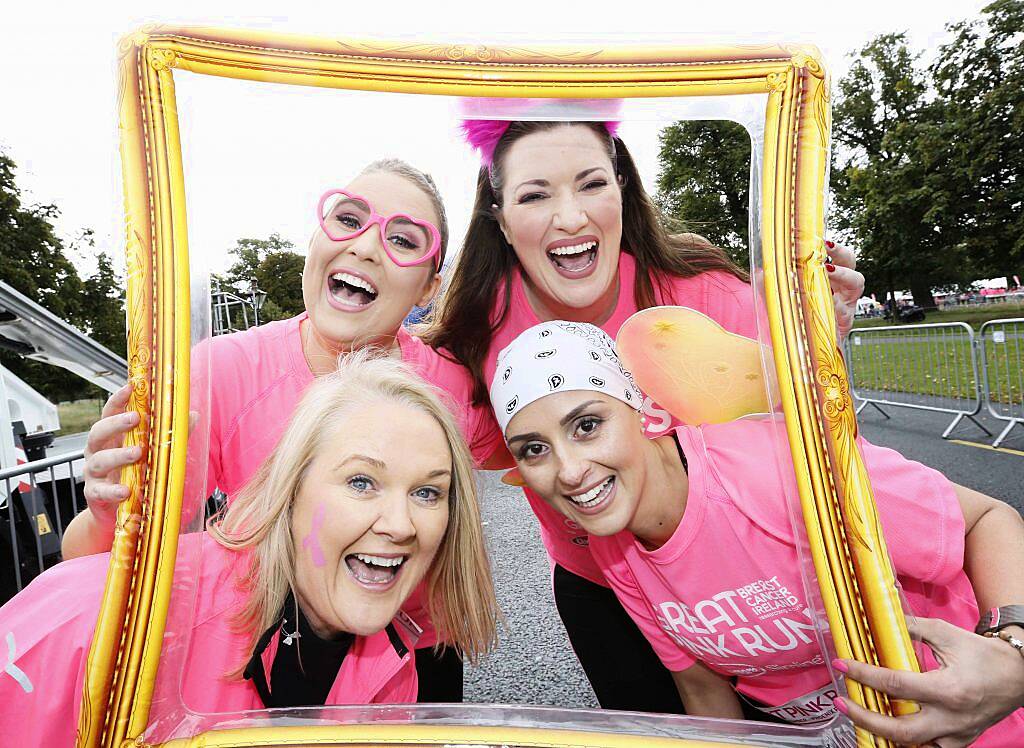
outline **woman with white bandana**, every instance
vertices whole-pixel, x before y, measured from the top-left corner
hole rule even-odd
[[[811,725],[857,709],[836,692],[804,592],[796,550],[797,538],[789,522],[784,497],[797,491],[788,450],[777,443],[770,419],[746,419],[715,425],[677,427],[664,437],[645,438],[639,410],[642,396],[619,363],[611,339],[593,325],[555,321],[531,327],[500,353],[490,396],[495,413],[524,481],[547,503],[589,533],[591,551],[614,592],[670,671],[689,715],[731,718],[743,716],[742,702],[760,710],[759,718]],[[925,627],[974,629],[980,601],[986,609],[1024,600],[1024,585],[1006,570],[1024,565],[1024,538],[1017,513],[1001,502],[949,482],[942,475],[886,449],[862,444],[882,523],[900,582],[914,614],[943,620],[922,622]],[[1010,746],[1024,742],[1024,712],[1014,710],[1024,689],[1024,660],[1011,642],[958,632],[982,648],[992,685],[986,688],[985,706],[955,724],[927,702],[918,719],[947,745],[960,745],[981,735],[978,746]],[[945,660],[943,670],[957,678],[972,678],[981,664]],[[1004,563],[997,570],[982,562],[988,547],[1000,547]],[[921,662],[926,670],[938,669],[936,658],[926,651]],[[834,661],[833,669],[848,672],[848,662]]]

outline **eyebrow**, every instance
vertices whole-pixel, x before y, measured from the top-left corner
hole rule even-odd
[[[591,405],[600,404],[601,401],[594,399],[595,400],[590,400],[583,403],[572,410],[558,422],[563,426],[566,425],[573,420]]]
[[[332,210],[336,210],[343,207],[349,206],[353,206],[361,210],[370,211],[369,205],[365,201],[357,199],[349,198],[344,196],[340,196],[340,199],[333,205]]]
[[[450,476],[452,471],[445,469],[439,469],[430,472],[427,477],[432,478],[446,476]]]
[[[517,185],[515,189],[528,185],[534,185],[544,187],[550,186],[550,181],[543,179],[534,179],[525,181]],[[596,166],[584,170],[575,175],[574,181],[579,181],[596,171],[604,171],[604,167],[600,166]]]
[[[573,409],[560,420],[559,424],[563,426],[567,424],[576,418],[585,410],[592,405],[597,404],[601,404],[601,401],[594,399],[585,402]],[[542,438],[541,434],[537,432],[532,432],[514,436],[506,440],[510,446],[513,442]]]
[[[395,224],[406,226],[410,226],[416,228],[422,228],[416,221],[406,218],[398,217],[390,221],[388,225]]]
[[[510,445],[515,442],[541,438],[540,434],[536,432],[532,432],[528,433],[514,436],[508,439],[508,444]]]
[[[366,463],[381,470],[386,470],[386,464],[381,460],[360,454],[354,454],[349,456],[338,464],[335,469],[339,469],[351,462],[356,461],[361,461]]]

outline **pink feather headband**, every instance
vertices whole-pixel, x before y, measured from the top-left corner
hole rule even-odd
[[[513,121],[551,120],[551,110],[545,111],[550,102],[543,100],[522,99],[518,100],[500,99],[490,99],[485,101],[496,102],[504,108],[513,110],[511,114],[516,115],[511,119],[463,119],[461,126],[465,138],[471,147],[479,151],[483,165],[490,169],[493,162],[493,157],[498,143]],[[617,100],[578,100],[571,103],[581,105],[587,109],[594,110],[602,114],[617,114],[621,102]],[[612,118],[601,122],[612,137],[616,135],[620,123]],[[475,105],[481,100],[469,100]]]

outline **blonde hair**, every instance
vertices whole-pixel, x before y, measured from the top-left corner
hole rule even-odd
[[[479,513],[472,458],[450,410],[441,401],[437,392],[398,361],[381,356],[380,351],[366,350],[345,355],[337,371],[318,379],[305,393],[278,445],[222,515],[211,520],[208,531],[224,547],[235,551],[251,550],[251,561],[242,585],[250,593],[247,602],[235,619],[240,630],[250,633],[250,653],[262,633],[275,623],[290,591],[295,589],[295,552],[291,529],[291,506],[309,468],[327,436],[353,407],[380,399],[400,403],[431,416],[443,429],[452,456],[452,479],[448,502],[449,516],[444,536],[426,576],[427,608],[438,634],[438,647],[446,643],[456,646],[472,663],[494,647],[499,615]],[[246,664],[242,663],[232,675],[239,675]]]

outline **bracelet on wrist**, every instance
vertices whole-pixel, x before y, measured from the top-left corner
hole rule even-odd
[[[998,631],[990,631],[985,633],[984,636],[991,638],[997,638],[1004,641],[1014,648],[1021,657],[1024,658],[1024,640],[1019,639],[1008,632],[1003,630]]]

